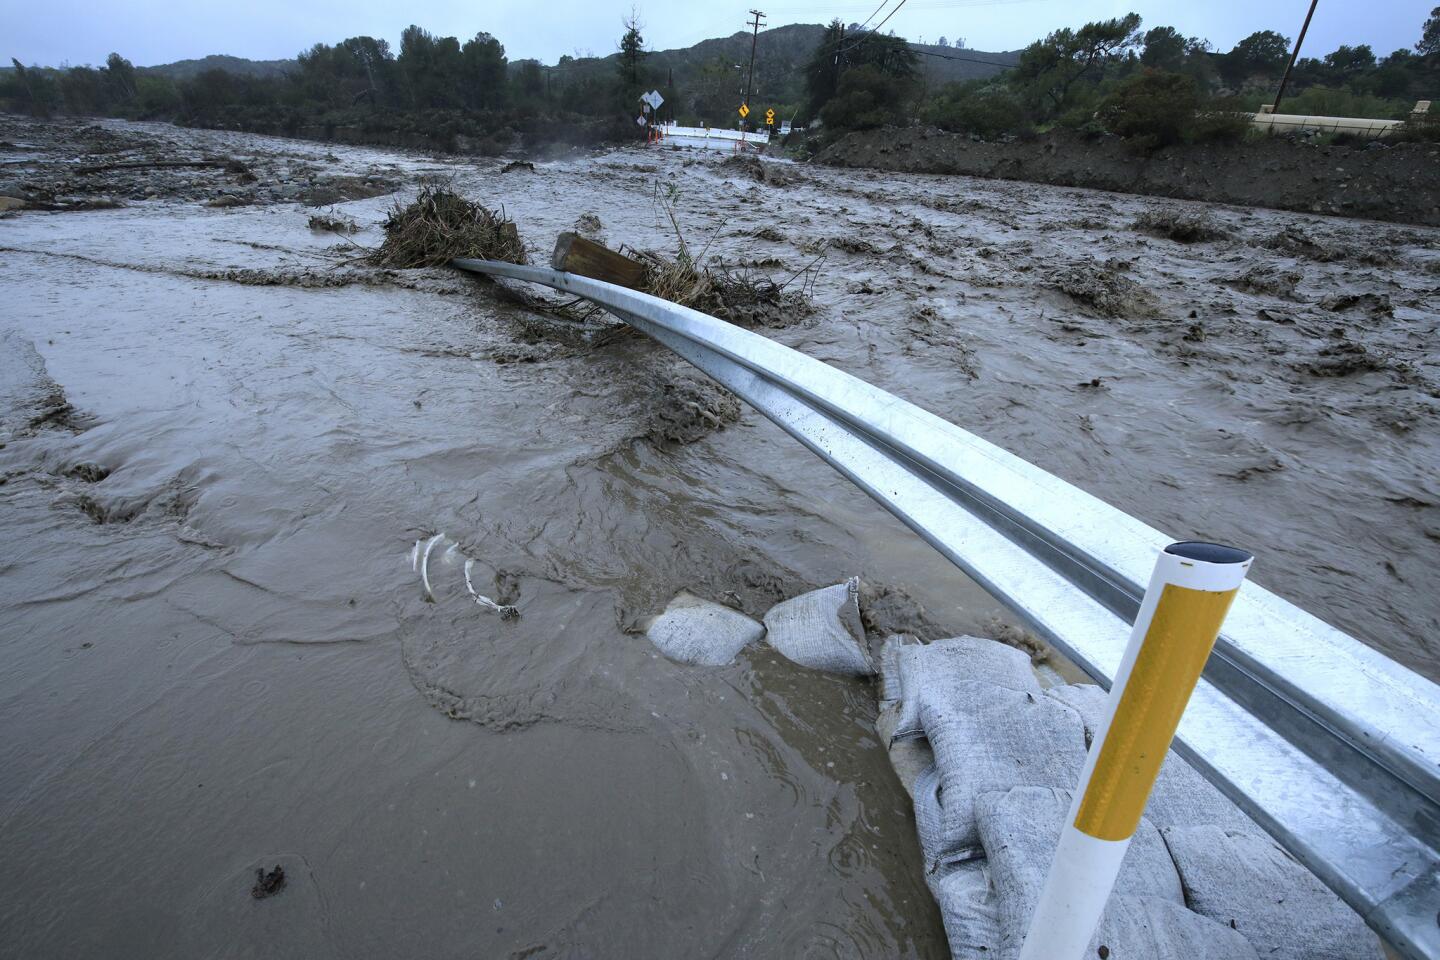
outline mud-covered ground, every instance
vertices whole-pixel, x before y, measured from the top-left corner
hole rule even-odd
[[[813,315],[790,325],[766,317],[767,334],[923,405],[1177,536],[1219,537],[1255,548],[1257,581],[1434,678],[1440,602],[1427,577],[1440,531],[1436,417],[1440,231],[952,177],[726,164],[716,155],[634,150],[502,173],[502,165],[114,122],[46,127],[0,119],[0,192],[66,208],[102,195],[117,209],[16,210],[0,221],[0,510],[10,547],[0,561],[0,855],[0,939],[18,956],[574,956],[937,957],[947,952],[914,845],[910,809],[873,731],[874,694],[866,685],[800,671],[761,651],[723,669],[668,663],[632,627],[683,588],[759,615],[775,600],[858,573],[867,579],[870,630],[994,631],[1002,610],[836,474],[656,347],[594,318],[578,327],[499,288],[442,270],[378,271],[358,261],[394,198],[374,189],[440,179],[511,214],[541,260],[559,231],[577,227],[639,248],[674,249],[655,196],[671,193],[688,240],[731,265],[787,277],[820,259]],[[425,603],[407,558],[415,539],[443,530],[476,559],[481,590],[522,610],[511,622],[468,604]],[[334,182],[370,191],[332,209],[361,228],[352,235],[310,230],[303,192]],[[113,137],[124,157],[216,158],[222,165],[115,169],[84,175]]]

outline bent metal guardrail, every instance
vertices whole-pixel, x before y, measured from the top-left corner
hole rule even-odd
[[[749,403],[884,506],[1107,689],[1123,654],[1156,554],[1173,539],[1002,449],[868,383],[753,332],[635,290],[552,269],[480,260],[454,260],[459,269],[543,285],[591,300],[660,342]],[[1406,957],[1440,960],[1440,687],[1250,582],[1239,594],[1179,728],[1175,748],[1368,921],[1371,927]]]

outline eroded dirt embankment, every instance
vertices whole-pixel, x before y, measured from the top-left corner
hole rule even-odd
[[[832,166],[873,168],[910,173],[958,174],[1178,198],[1428,225],[1440,225],[1440,144],[1401,143],[1392,145],[1330,146],[1276,139],[1238,144],[1217,144],[1168,148],[1147,157],[1137,154],[1116,138],[1088,140],[1056,133],[1027,141],[987,142],[929,127],[853,132],[820,153],[814,161]]]

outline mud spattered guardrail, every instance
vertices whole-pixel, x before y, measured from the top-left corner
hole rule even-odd
[[[647,294],[561,271],[489,261],[455,260],[462,270],[540,284],[589,299],[668,347],[754,407],[884,506],[1106,688],[1119,666],[1155,555],[1175,539],[917,406],[758,334]],[[1251,582],[1242,589],[1179,729],[1176,749],[1338,894],[1403,955],[1440,959],[1440,689],[1435,685]],[[1264,544],[1253,544],[1259,570],[1265,568]]]

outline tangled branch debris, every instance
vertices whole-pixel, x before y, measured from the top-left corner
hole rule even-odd
[[[624,251],[647,267],[646,279],[641,288],[647,293],[715,316],[741,326],[778,328],[791,325],[811,315],[815,310],[810,292],[819,271],[820,257],[786,280],[778,281],[760,271],[717,264],[712,268],[698,266],[687,254],[682,243],[680,256],[672,259],[653,251],[638,251],[628,248]]]
[[[372,262],[379,266],[398,268],[441,266],[456,258],[490,259],[522,264],[527,262],[525,249],[514,222],[505,216],[503,209],[494,211],[440,186],[425,186],[411,204],[401,206],[397,201],[383,225],[385,239],[372,257]]]
[[[713,269],[702,265],[710,242],[696,255],[692,254],[681,229],[676,212],[674,190],[663,194],[657,189],[656,201],[673,228],[677,242],[677,254],[673,259],[657,252],[628,249],[624,251],[647,267],[645,292],[746,327],[785,327],[814,313],[811,291],[817,277],[822,255],[781,283],[762,273],[717,264]]]

